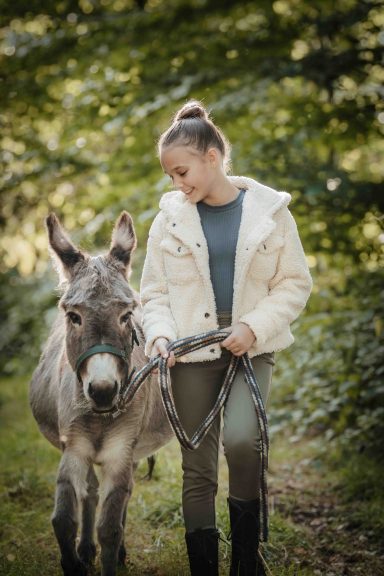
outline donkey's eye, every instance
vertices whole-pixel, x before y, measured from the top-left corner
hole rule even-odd
[[[74,312],[67,312],[66,316],[67,316],[72,323],[72,324],[76,325],[80,325],[82,324],[82,320],[80,315]]]
[[[132,315],[132,311],[128,311],[130,312],[127,312],[121,316],[120,321],[122,324],[127,323],[130,319]]]

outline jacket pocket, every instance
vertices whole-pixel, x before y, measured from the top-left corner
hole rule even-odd
[[[196,277],[197,271],[193,255],[191,250],[186,245],[174,238],[165,238],[160,245],[163,252],[164,263],[167,279],[170,282],[176,284],[183,284],[191,282]]]
[[[278,270],[280,249],[285,245],[284,237],[274,234],[272,234],[261,243],[256,250],[250,265],[250,275],[252,279],[261,282],[269,282],[274,276]]]

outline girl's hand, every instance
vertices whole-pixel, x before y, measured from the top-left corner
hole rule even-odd
[[[256,339],[255,335],[252,331],[246,324],[242,323],[238,323],[225,329],[225,331],[229,330],[231,333],[225,340],[221,342],[221,346],[232,352],[236,356],[241,356],[249,350]]]
[[[167,366],[170,368],[174,366],[176,362],[173,350],[169,353],[167,349],[168,340],[164,337],[160,337],[155,340],[153,345],[151,359],[160,354],[164,358],[168,358]],[[158,369],[156,368],[152,370],[152,373],[157,373]]]

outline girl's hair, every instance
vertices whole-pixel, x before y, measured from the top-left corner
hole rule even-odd
[[[205,154],[210,147],[215,147],[222,153],[225,170],[228,170],[230,162],[230,144],[220,129],[211,120],[207,111],[199,101],[195,100],[190,100],[176,112],[171,125],[160,137],[158,144],[158,151],[161,152],[161,149],[172,145],[191,146]]]

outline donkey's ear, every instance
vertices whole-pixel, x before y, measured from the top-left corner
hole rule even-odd
[[[46,219],[46,223],[49,239],[49,243],[54,261],[58,266],[59,275],[69,279],[71,276],[74,268],[80,261],[84,261],[85,255],[74,246],[66,234],[55,214],[51,213]]]
[[[136,237],[132,219],[129,213],[125,211],[123,211],[116,222],[112,235],[112,238],[109,255],[113,258],[121,262],[127,269],[130,265],[131,255],[136,246]]]

